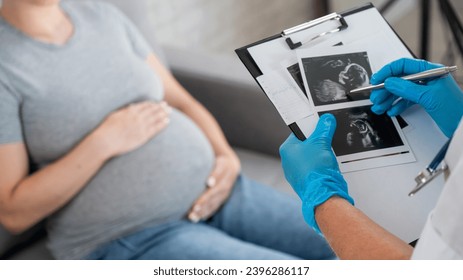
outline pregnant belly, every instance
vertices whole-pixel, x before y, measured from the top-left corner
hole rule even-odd
[[[81,193],[51,219],[54,229],[58,231],[60,227],[68,230],[71,228],[84,234],[89,232],[103,234],[108,230],[115,231],[120,227],[127,231],[127,227],[139,227],[144,224],[155,224],[169,220],[182,218],[200,194],[204,191],[207,178],[213,168],[214,156],[211,146],[200,129],[189,119],[179,112],[173,111],[169,126],[149,142],[137,150],[111,160],[106,164],[81,192]]]

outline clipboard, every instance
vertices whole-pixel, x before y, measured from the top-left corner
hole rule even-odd
[[[445,142],[446,138],[434,124],[432,120],[421,108],[414,107],[401,114],[408,125],[403,131],[416,157],[415,162],[345,173],[344,176],[349,185],[349,192],[356,202],[356,206],[376,222],[405,241],[411,242],[417,239],[420,234],[428,215],[435,205],[444,184],[443,179],[437,179],[432,186],[412,199],[408,198],[408,193],[414,185],[414,177],[425,166],[430,162],[435,154]],[[271,83],[273,69],[282,66],[277,63],[287,56],[298,57],[294,54],[302,49],[310,50],[318,45],[325,44],[330,47],[334,46],[337,41],[367,45],[372,41],[379,45],[386,45],[384,60],[378,63],[382,66],[393,60],[403,57],[415,57],[411,51],[373,5],[371,3],[340,13],[334,13],[318,19],[285,30],[280,33],[235,50],[237,55],[283,118],[288,126],[298,139],[304,140],[311,134],[312,128],[306,129],[314,122],[306,120],[311,116],[298,119],[299,114],[283,116],[281,109],[275,102],[275,98],[267,94],[268,88],[262,87],[262,78],[267,76]],[[259,57],[257,52],[268,47],[270,51]],[[292,107],[297,103],[284,105]],[[379,66],[372,71],[379,71]],[[292,121],[291,117],[297,118]]]
[[[251,55],[249,49],[255,46],[261,45],[278,39],[283,38],[288,46],[288,52],[293,51],[301,47],[322,37],[329,36],[335,33],[340,32],[349,28],[349,25],[346,20],[349,16],[371,9],[376,9],[373,4],[369,3],[363,6],[340,13],[333,13],[317,19],[299,25],[282,31],[281,33],[261,40],[235,50],[236,53],[249,72],[259,85],[265,94],[265,91],[256,79],[264,74],[263,73]],[[296,40],[291,36],[301,31],[315,27],[329,21],[335,21],[339,25],[333,29],[329,29],[309,38]],[[299,140],[305,140],[307,136],[303,131],[297,121],[295,121],[287,125]],[[408,52],[409,56],[415,57],[411,50],[383,18],[384,22],[389,26],[390,30],[404,46]],[[273,101],[272,104],[276,107]]]

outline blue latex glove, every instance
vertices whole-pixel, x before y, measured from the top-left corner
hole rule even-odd
[[[372,76],[371,83],[376,84],[385,83],[385,89],[381,89],[372,91],[370,98],[373,104],[372,111],[378,114],[382,114],[386,111],[389,116],[397,116],[413,104],[420,104],[428,113],[447,137],[451,137],[455,131],[463,114],[463,93],[451,75],[449,75],[429,81],[426,85],[422,85],[394,77],[408,75],[440,67],[443,65],[430,63],[426,61],[404,58],[393,62],[385,66],[378,72]],[[392,104],[400,97],[404,98],[395,104]]]
[[[331,148],[331,143],[336,127],[336,120],[334,116],[330,114],[326,114],[321,116],[316,128],[310,137],[304,141],[300,141],[292,133],[280,148],[280,153],[285,176],[287,180],[301,199],[303,203],[302,209],[306,222],[320,234],[320,230],[315,219],[315,208],[333,196],[338,196],[344,198],[353,204],[353,200],[348,194],[347,185],[339,170],[339,167],[334,154]]]

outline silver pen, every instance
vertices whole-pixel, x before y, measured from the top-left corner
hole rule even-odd
[[[456,66],[444,66],[446,67],[442,67],[429,70],[414,74],[401,77],[400,78],[411,81],[424,82],[428,79],[441,77],[457,70],[459,68]],[[350,91],[349,94],[354,93],[369,91],[376,89],[384,88],[384,83],[383,83],[376,85],[372,85],[355,89]]]

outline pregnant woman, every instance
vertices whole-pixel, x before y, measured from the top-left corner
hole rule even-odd
[[[333,253],[323,238],[306,227],[295,200],[241,176],[239,160],[228,144],[215,120],[173,77],[158,60],[133,24],[120,12],[110,5],[91,1],[80,2],[52,0],[3,0],[0,18],[0,223],[11,232],[21,233],[42,220],[47,219],[48,247],[57,259],[282,259],[305,258],[320,259],[333,258]],[[32,164],[38,167],[34,172],[28,167]]]

